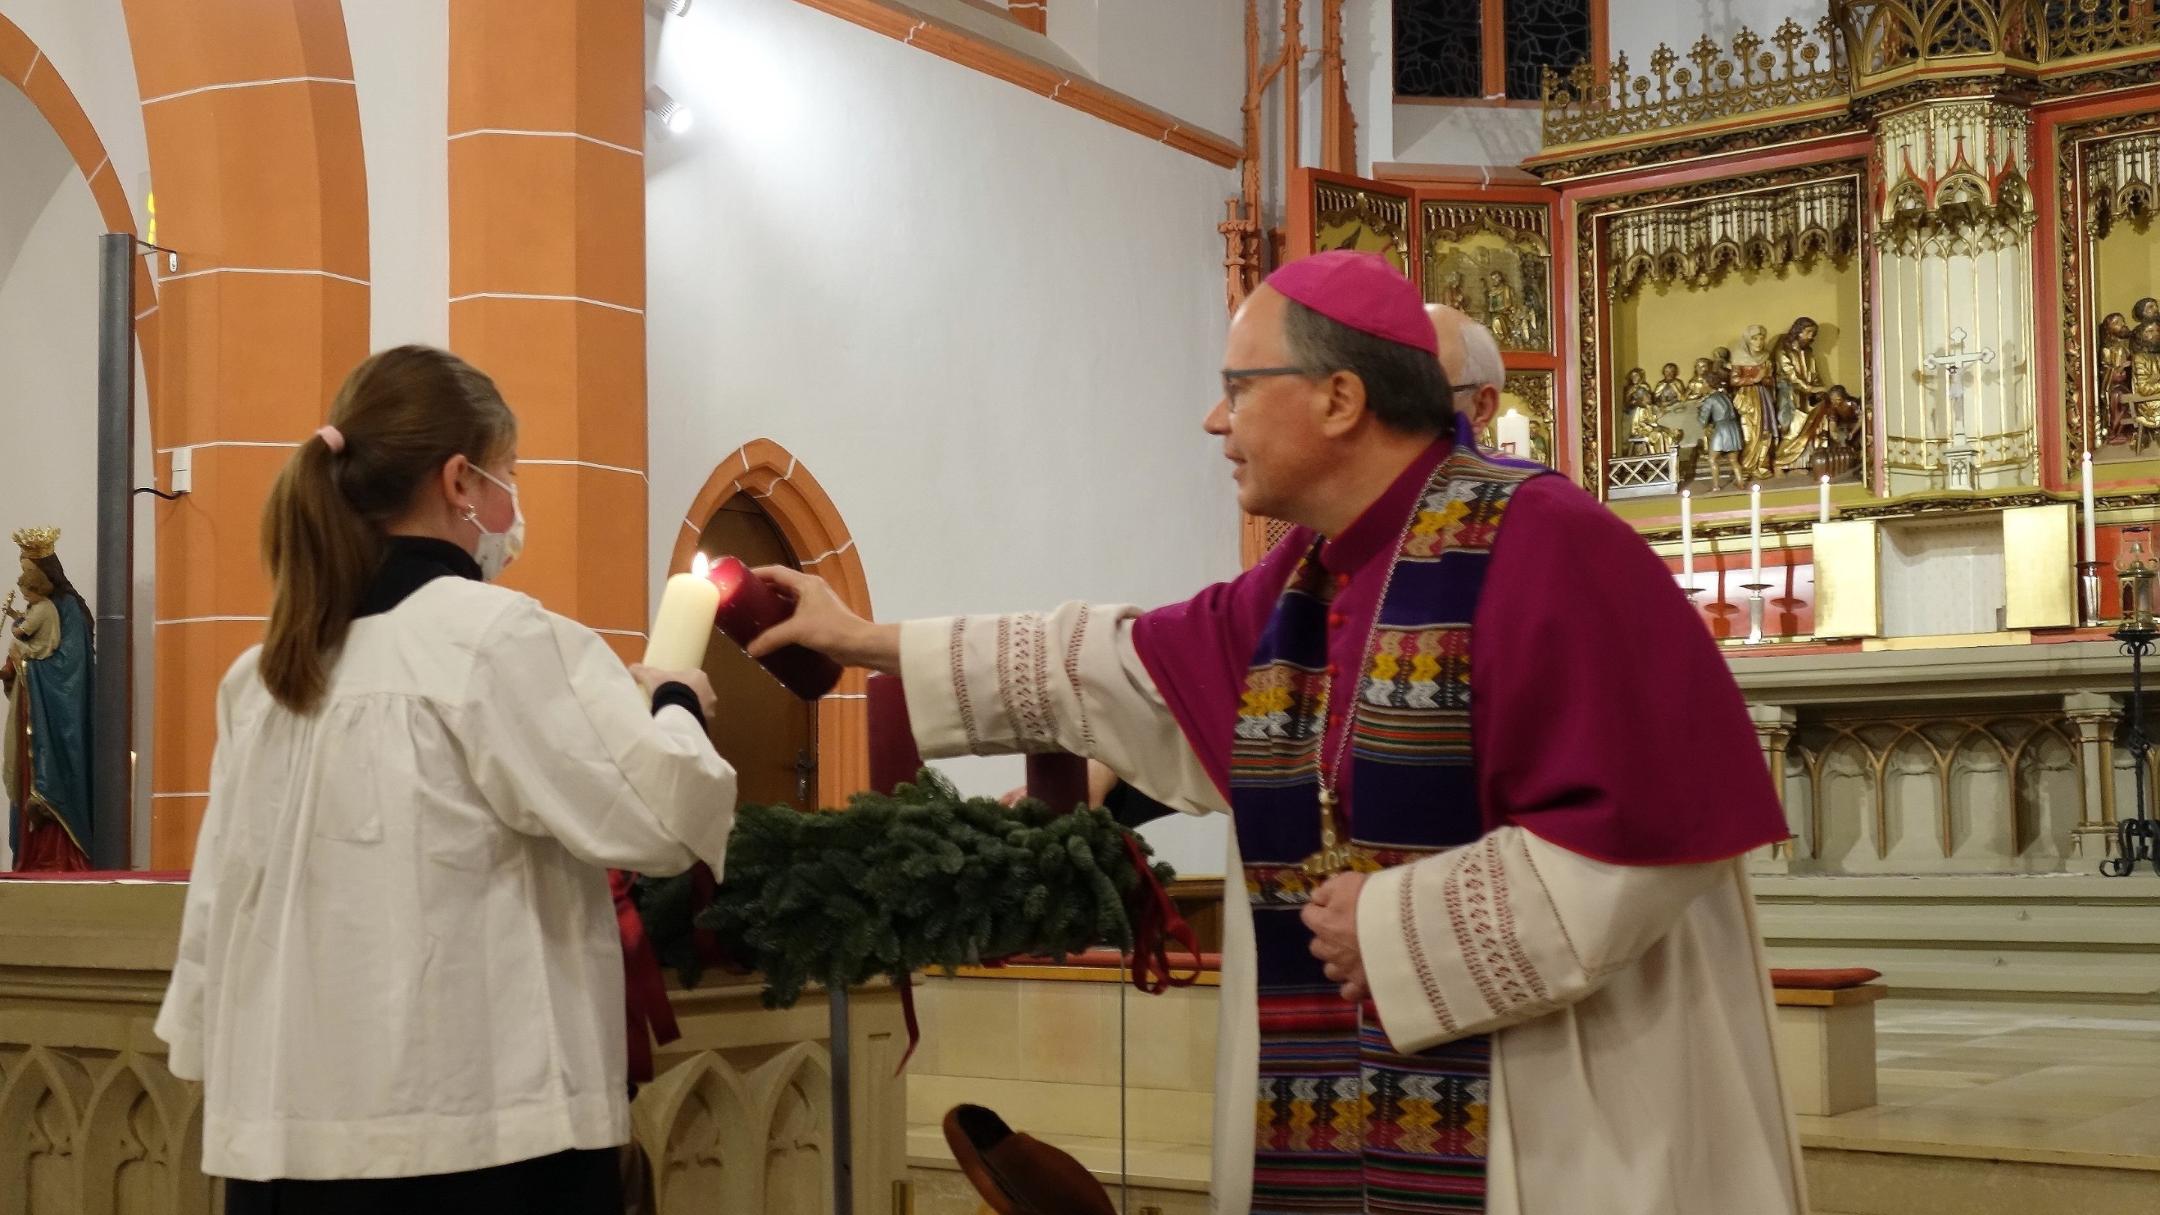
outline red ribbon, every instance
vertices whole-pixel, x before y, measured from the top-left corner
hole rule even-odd
[[[1205,966],[1194,931],[1177,909],[1147,859],[1136,835],[1128,833],[1123,842],[1140,881],[1127,904],[1133,933],[1131,982],[1143,994],[1158,995],[1173,987],[1184,987],[1196,984]],[[902,1073],[919,1045],[921,1035],[911,975],[900,977],[899,991],[908,1044],[895,1074]],[[1173,970],[1167,943],[1173,940],[1182,946],[1191,959],[1192,973],[1180,976]],[[986,968],[1003,967],[1006,959],[986,959],[979,964]]]
[[[681,1036],[668,999],[663,973],[631,896],[634,875],[623,871],[609,870],[609,882],[617,916],[624,966],[629,1079],[640,1084],[654,1078],[653,1045],[675,1041]]]
[[[1128,832],[1123,841],[1139,879],[1128,906],[1133,936],[1132,982],[1143,994],[1160,994],[1172,987],[1187,987],[1197,982],[1203,967],[1194,932],[1178,910],[1149,863],[1137,836]],[[1173,971],[1167,945],[1172,939],[1182,946],[1191,959],[1192,973],[1181,977]]]
[[[913,975],[902,975],[899,984],[900,997],[908,1045],[896,1069],[895,1076],[903,1074],[919,1044],[921,1034],[914,995]]]

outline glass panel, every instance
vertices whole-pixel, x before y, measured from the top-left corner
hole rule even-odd
[[[1401,96],[1454,98],[1475,98],[1482,95],[1482,5],[1479,0],[1396,0],[1394,7],[1395,92]]]
[[[1504,7],[1506,92],[1510,99],[1535,100],[1541,97],[1541,68],[1548,66],[1561,76],[1589,57],[1591,49],[1589,0],[1507,0]],[[1457,5],[1469,7],[1467,0],[1456,0]]]

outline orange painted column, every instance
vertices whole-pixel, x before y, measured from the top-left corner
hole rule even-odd
[[[520,422],[520,486],[531,542],[504,580],[602,633],[627,660],[642,653],[648,590],[644,315],[643,6],[618,0],[575,0],[538,6],[518,0],[458,0],[450,9],[449,159],[452,347],[495,379]]]
[[[233,659],[262,636],[270,589],[259,559],[259,515],[268,488],[293,447],[321,423],[338,383],[367,352],[369,324],[367,200],[358,111],[339,0],[123,0],[143,109],[161,242],[182,253],[178,273],[159,268],[152,444],[161,452],[193,448],[192,494],[158,509],[152,866],[187,867],[206,799],[217,683]]]

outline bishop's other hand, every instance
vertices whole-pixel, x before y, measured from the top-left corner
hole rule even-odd
[[[1338,983],[1341,996],[1347,1001],[1358,1002],[1366,998],[1369,988],[1357,936],[1357,903],[1367,875],[1357,872],[1343,872],[1330,877],[1313,896],[1301,914],[1304,923],[1314,936],[1310,949],[1313,955],[1324,963],[1324,972],[1329,980]]]
[[[760,659],[788,645],[801,645],[845,664],[889,674],[899,674],[899,625],[869,622],[846,605],[824,579],[784,566],[762,566],[751,572],[796,603],[790,618],[764,631],[746,650],[753,659]]]

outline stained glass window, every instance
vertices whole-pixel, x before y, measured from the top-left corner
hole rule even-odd
[[[1499,89],[1504,82],[1483,79],[1483,53],[1488,37],[1502,41],[1505,93],[1514,100],[1538,100],[1541,96],[1541,68],[1549,66],[1562,75],[1591,55],[1590,0],[1503,0],[1497,30],[1485,27],[1486,0],[1394,0],[1395,91],[1400,97],[1477,98]]]
[[[1504,11],[1505,78],[1507,95],[1512,99],[1533,100],[1541,98],[1541,69],[1548,66],[1561,76],[1591,55],[1589,0],[1506,0]],[[1466,7],[1470,0],[1453,0]]]
[[[1401,96],[1453,98],[1475,98],[1483,95],[1482,66],[1482,0],[1394,0],[1395,92]]]

